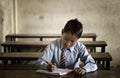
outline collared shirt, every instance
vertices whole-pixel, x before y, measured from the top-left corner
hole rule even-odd
[[[90,54],[88,52],[86,48],[83,44],[78,41],[73,45],[74,46],[64,49],[65,53],[65,62],[66,68],[70,69],[74,69],[80,67],[80,65],[81,61],[84,65],[83,68],[87,71],[85,72],[89,72],[97,70],[97,66],[94,60]],[[56,65],[59,69],[60,65],[60,58],[63,46],[62,42],[61,41],[63,40],[59,39],[55,39],[57,40],[53,41],[46,47],[42,56],[38,58],[37,63],[37,64],[41,69],[45,69],[47,68],[47,64],[44,60],[40,59],[43,58],[50,62],[56,63]]]

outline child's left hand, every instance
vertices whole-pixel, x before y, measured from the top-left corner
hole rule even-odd
[[[73,71],[77,74],[82,75],[86,73],[86,70],[83,68],[77,68]]]

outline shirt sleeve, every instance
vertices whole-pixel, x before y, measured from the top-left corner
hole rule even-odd
[[[53,57],[53,52],[54,46],[54,42],[50,43],[45,49],[43,55],[38,58],[37,63],[37,67],[39,67],[41,69],[47,69],[47,65],[49,65],[43,60],[41,58],[45,59],[50,62],[51,62],[51,61]]]
[[[80,56],[79,54],[80,62],[81,60],[84,64],[83,68],[87,71],[85,72],[91,72],[97,70],[97,66],[94,60],[90,54],[88,52],[85,46],[83,44],[81,45],[82,47],[80,50]]]

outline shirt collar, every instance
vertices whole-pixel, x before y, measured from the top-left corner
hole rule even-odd
[[[74,48],[76,44],[76,42],[74,45],[68,48],[70,51],[71,52],[73,52]]]

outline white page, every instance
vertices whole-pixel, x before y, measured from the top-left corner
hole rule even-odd
[[[64,75],[65,75],[73,71],[69,69],[63,69],[57,68],[52,72],[50,72],[46,70],[42,70],[40,69],[35,72],[48,74],[55,75],[59,75],[57,76]]]

